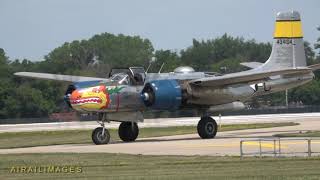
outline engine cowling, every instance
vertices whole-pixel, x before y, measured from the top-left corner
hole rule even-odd
[[[182,102],[182,90],[180,85],[178,81],[176,80],[156,80],[146,83],[146,84],[142,91],[141,96],[143,101],[146,106],[152,108],[152,109],[163,110],[168,110],[177,109],[181,106]]]

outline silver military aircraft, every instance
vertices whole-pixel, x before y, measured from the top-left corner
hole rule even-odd
[[[69,106],[77,111],[98,113],[101,127],[96,128],[92,133],[92,139],[95,144],[107,144],[110,140],[110,136],[108,131],[105,127],[105,122],[116,121],[121,122],[118,133],[120,138],[126,142],[135,141],[139,133],[138,122],[143,122],[144,118],[142,112],[149,109],[154,110],[175,110],[189,108],[197,109],[202,115],[197,127],[198,134],[202,138],[214,138],[218,130],[216,121],[208,115],[214,113],[231,110],[244,108],[243,102],[253,97],[281,91],[302,85],[312,80],[314,77],[313,71],[320,69],[320,64],[309,66],[306,65],[306,59],[305,55],[301,21],[299,13],[295,11],[288,12],[279,12],[276,17],[273,46],[271,54],[269,58],[264,64],[256,62],[241,63],[244,65],[251,68],[251,70],[223,75],[201,72],[195,72],[193,68],[189,67],[177,67],[174,72],[166,73],[146,73],[142,67],[133,67],[121,69],[112,69],[108,78],[87,77],[41,73],[27,72],[18,72],[14,75],[25,77],[73,82],[69,85],[65,95],[65,100]]]

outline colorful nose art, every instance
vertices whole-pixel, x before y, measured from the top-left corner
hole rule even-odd
[[[78,109],[90,110],[97,109],[103,109],[107,108],[110,103],[110,98],[105,86],[103,85],[99,85],[101,86],[96,86],[82,89],[73,91],[73,92],[70,98],[70,102],[73,108]]]
[[[102,110],[108,108],[109,106],[112,102],[110,96],[111,94],[118,93],[124,88],[122,87],[114,86],[110,86],[106,87],[105,85],[100,85],[98,86],[90,87],[73,91],[71,95],[70,100],[71,105],[74,109],[81,110],[89,110],[87,111],[94,110]]]

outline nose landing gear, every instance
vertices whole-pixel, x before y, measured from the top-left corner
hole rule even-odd
[[[92,141],[97,145],[104,144],[108,144],[110,141],[110,135],[109,131],[105,128],[106,115],[105,113],[97,115],[100,121],[101,119],[101,122],[98,121],[98,123],[102,126],[97,128],[92,132]]]
[[[108,130],[102,127],[99,127],[95,129],[92,133],[92,138],[93,142],[97,145],[104,144],[108,144],[110,140],[110,135]]]

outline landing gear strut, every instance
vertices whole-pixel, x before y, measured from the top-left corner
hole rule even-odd
[[[93,142],[97,145],[104,144],[108,144],[110,140],[110,135],[108,130],[103,128],[104,127],[99,127],[95,129],[92,133],[92,138]]]
[[[216,121],[212,118],[208,116],[203,116],[199,122],[198,121],[197,129],[199,136],[203,139],[207,139],[214,138],[216,135],[218,129]]]
[[[103,127],[99,127],[95,129],[92,133],[92,141],[97,145],[104,144],[108,144],[110,141],[110,136],[109,132],[105,127],[106,114],[99,114],[99,120],[101,120],[101,124],[98,120],[98,123]]]
[[[139,132],[139,129],[136,122],[122,122],[119,127],[118,133],[121,140],[125,142],[128,142],[135,141],[138,136]]]

